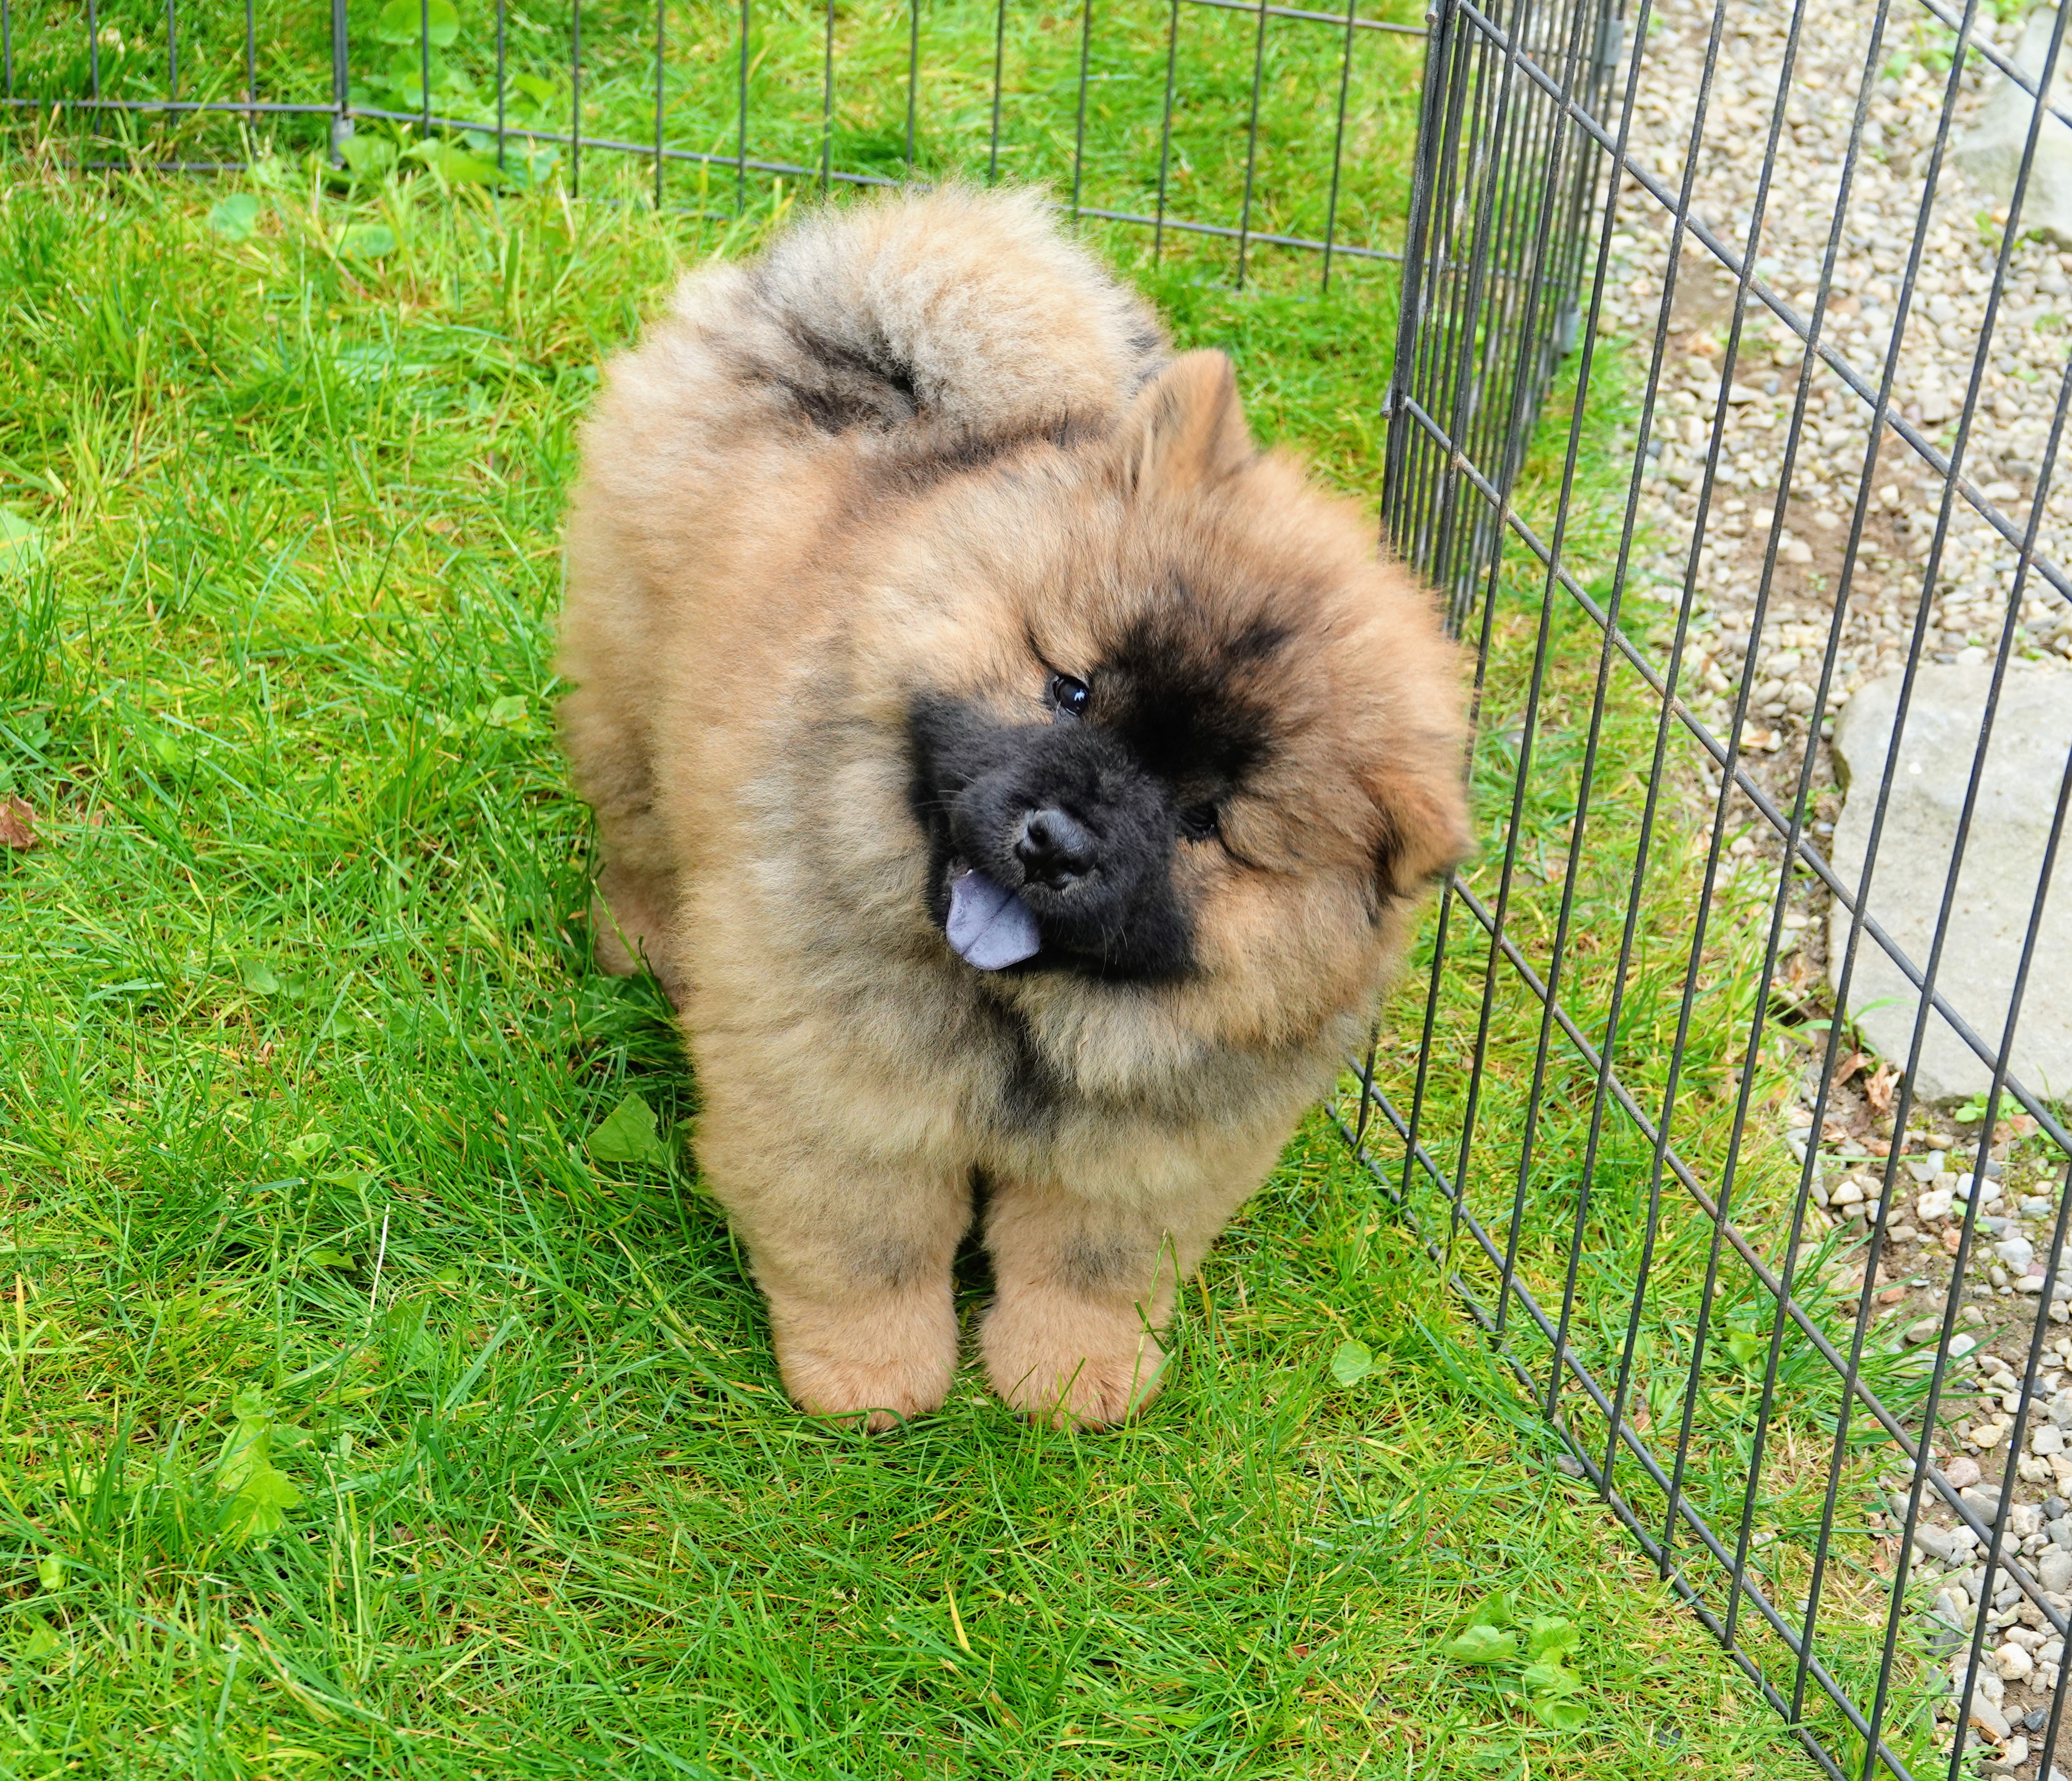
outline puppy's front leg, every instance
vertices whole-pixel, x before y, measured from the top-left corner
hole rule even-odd
[[[729,1170],[720,1155],[707,1162],[708,1179],[748,1249],[753,1276],[768,1300],[776,1356],[788,1394],[809,1414],[860,1419],[874,1431],[942,1405],[959,1358],[952,1272],[956,1249],[972,1218],[968,1178],[960,1174],[865,1175],[853,1165],[809,1149],[783,1156],[779,1170]]]
[[[1054,1187],[996,1183],[986,1215],[985,1237],[993,1262],[997,1295],[981,1329],[980,1346],[993,1388],[1011,1407],[1058,1425],[1101,1426],[1121,1421],[1145,1405],[1160,1387],[1166,1356],[1155,1334],[1169,1322],[1179,1282],[1187,1277],[1250,1186],[1149,1202],[1092,1199]]]

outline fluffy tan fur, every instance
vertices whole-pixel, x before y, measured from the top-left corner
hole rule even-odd
[[[695,273],[638,349],[613,364],[588,431],[569,539],[564,736],[603,844],[597,948],[609,969],[647,960],[676,1003],[701,1090],[698,1162],[750,1255],[787,1388],[808,1411],[886,1422],[939,1405],[959,1357],[951,1264],[980,1195],[997,1291],[979,1341],[995,1389],[1021,1410],[1096,1425],[1125,1417],[1156,1390],[1174,1296],[1370,1020],[1423,886],[1465,850],[1461,677],[1428,594],[1376,556],[1356,511],[1314,491],[1289,458],[1256,453],[1221,355],[1169,356],[1157,323],[1022,196],[950,191],[832,213],[796,228],[758,263]],[[1224,809],[1220,840],[1176,853],[1177,890],[1194,925],[1195,968],[1175,981],[1119,984],[1072,971],[983,973],[954,954],[930,911],[929,857],[913,804],[907,714],[925,693],[972,701],[1005,722],[1042,722],[1046,664],[1088,663],[1149,611],[1199,643],[1231,696],[1272,714],[1274,746]],[[1285,641],[1266,652],[1222,644],[1261,630]]]

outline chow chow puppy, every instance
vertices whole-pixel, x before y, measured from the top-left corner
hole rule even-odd
[[[1175,1292],[1364,1034],[1426,882],[1466,851],[1462,676],[1429,594],[1377,555],[1356,508],[1315,492],[1291,457],[1256,450],[1221,353],[1172,354],[1154,316],[1050,224],[1034,196],[950,190],[826,212],[791,227],[758,261],[695,272],[638,348],[612,364],[587,430],[569,537],[563,737],[602,841],[595,945],[607,970],[649,965],[676,1006],[701,1090],[697,1157],[767,1298],[782,1377],[801,1408],[879,1427],[942,1405],[959,1358],[952,1262],[977,1207],[996,1289],[977,1339],[994,1389],[1019,1411],[1090,1426],[1126,1418],[1157,1389]]]

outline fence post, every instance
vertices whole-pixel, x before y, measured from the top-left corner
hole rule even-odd
[[[1408,395],[1424,300],[1425,255],[1435,167],[1443,128],[1440,115],[1448,85],[1442,76],[1455,27],[1457,0],[1433,0],[1424,15],[1428,27],[1416,147],[1413,159],[1409,213],[1406,227],[1395,352],[1380,417],[1387,425],[1381,515],[1385,538],[1400,550],[1404,546],[1401,524],[1406,517],[1405,487],[1412,434],[1400,422],[1404,398]]]
[[[335,114],[329,132],[329,152],[333,166],[343,165],[343,144],[355,134],[349,111],[349,69],[347,0],[331,0],[331,41],[332,69],[332,100]]]

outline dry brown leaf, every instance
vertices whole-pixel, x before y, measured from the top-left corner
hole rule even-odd
[[[0,801],[0,846],[23,850],[37,845],[39,839],[35,825],[35,814],[31,806],[18,797],[10,797]]]
[[[1890,1113],[1898,1072],[1890,1063],[1880,1064],[1875,1073],[1866,1077],[1863,1087],[1866,1097],[1875,1109],[1881,1114]]]

